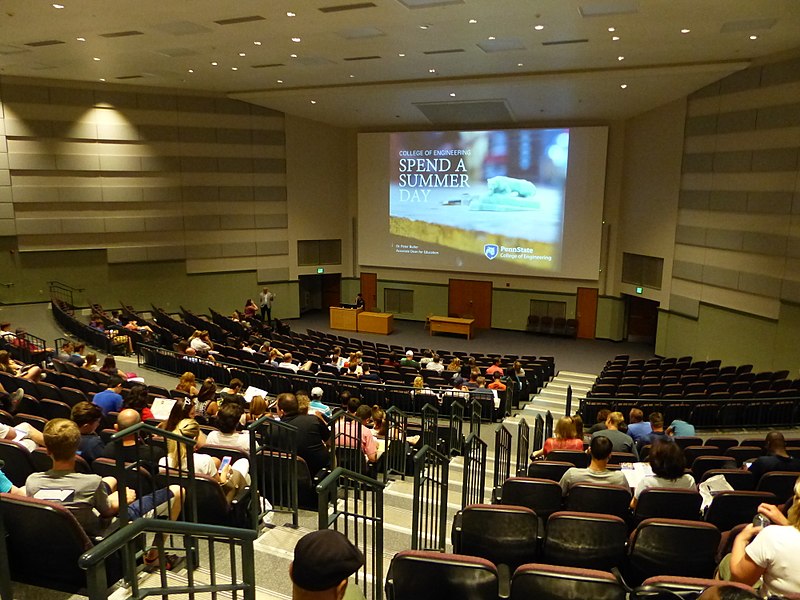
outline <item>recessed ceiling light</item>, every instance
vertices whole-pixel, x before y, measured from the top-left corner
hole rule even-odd
[[[621,90],[622,89],[626,89],[628,87],[626,83],[625,85],[624,83],[620,85]]]
[[[297,43],[301,42],[301,38],[296,36],[291,38],[291,41]]]
[[[241,52],[237,54],[241,57],[245,57],[246,55],[246,53],[245,52]]]
[[[350,78],[354,78],[355,76],[354,74],[350,74],[349,77]]]
[[[756,35],[750,35],[749,38],[751,40],[757,40],[758,38],[758,36]]]
[[[623,56],[618,56],[617,60],[619,61],[623,61],[625,57]]]
[[[238,71],[238,67],[231,67],[231,70],[236,71]]]
[[[218,62],[216,61],[212,61],[211,64],[213,66],[218,66]]]
[[[258,41],[254,41],[254,45],[259,46],[263,45],[262,44],[262,42]]]
[[[290,54],[290,57],[293,58],[297,58],[298,56],[299,55],[292,53],[294,54]]]
[[[62,4],[59,4],[56,3],[52,4],[53,8],[60,9],[62,9],[66,7]]]
[[[283,84],[284,82],[283,80],[279,79],[276,82],[279,84]]]
[[[400,57],[404,57],[407,55],[404,53],[398,53],[398,56]]]
[[[544,29],[544,25],[538,24],[534,26],[534,28],[536,31],[540,31]]]
[[[489,35],[488,40],[494,40],[497,38],[494,36],[490,36]]]
[[[478,22],[477,20],[473,18],[474,19],[469,19],[468,23],[471,24],[476,24]]]
[[[309,101],[312,103],[310,104],[314,104],[318,103],[314,100]]]
[[[687,28],[684,28],[679,31],[683,34],[687,34],[690,33],[691,30]]]
[[[523,63],[519,63],[518,62],[517,67],[522,67],[524,66]]]
[[[99,81],[104,82],[106,81],[106,78],[100,78]]]
[[[429,29],[429,25],[420,25],[419,28],[425,30]]]
[[[194,70],[193,69],[189,69],[188,72],[190,73],[194,73]]]
[[[435,73],[437,69],[431,68],[429,69],[429,73]]]
[[[95,61],[99,61],[102,60],[98,57],[93,57],[93,60]]]
[[[76,40],[80,42],[85,42],[86,40],[86,38],[82,37],[77,37]]]
[[[616,31],[615,27],[609,27],[608,30],[608,32],[614,32]]]
[[[612,36],[612,41],[619,41],[620,39],[620,37],[618,36]]]
[[[457,95],[454,93],[450,93],[450,95],[449,93],[450,97],[454,97]]]
[[[296,15],[296,13],[289,11],[286,14],[287,17],[295,17]]]

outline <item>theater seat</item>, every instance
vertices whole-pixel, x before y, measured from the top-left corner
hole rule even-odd
[[[548,564],[603,570],[607,571],[620,565],[624,557],[627,538],[627,526],[624,520],[618,517],[603,514],[560,511],[551,515],[548,521],[546,537],[543,548],[543,560]]]
[[[631,600],[645,600],[643,599],[657,600],[662,597],[667,598],[686,598],[695,597],[708,588],[725,585],[735,587],[757,595],[756,591],[751,587],[741,583],[723,580],[672,576],[657,576],[646,579],[641,586],[633,591],[631,595]]]
[[[477,557],[426,551],[409,550],[400,552],[393,557],[386,579],[385,590],[387,600],[440,600],[444,598],[455,598],[467,600],[497,600],[499,587],[497,569],[490,561]]]
[[[646,488],[640,495],[634,513],[634,523],[637,524],[649,518],[664,518],[690,520],[701,520],[700,507],[703,499],[697,491],[686,489],[660,488]]]
[[[611,573],[589,569],[539,564],[526,564],[517,569],[512,578],[511,585],[511,600],[575,600],[580,599],[603,600],[626,600],[626,590]]]
[[[603,484],[579,483],[571,488],[565,502],[565,507],[568,511],[598,513],[614,515],[627,520],[630,515],[630,508],[631,496],[629,488],[623,486]]]
[[[561,509],[562,505],[562,489],[558,484],[550,480],[531,478],[509,478],[503,483],[500,504],[522,506],[532,509],[545,523],[551,514]]]
[[[740,524],[751,522],[757,511],[759,504],[763,503],[776,504],[777,500],[774,494],[770,493],[753,491],[734,491],[722,491],[714,497],[705,515],[705,521],[714,525],[722,532],[727,531]]]

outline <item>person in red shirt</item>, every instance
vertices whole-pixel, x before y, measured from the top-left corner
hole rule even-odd
[[[502,371],[495,371],[493,375],[493,380],[487,387],[490,389],[494,389],[500,391],[505,391],[507,387],[505,383],[503,383],[502,378],[503,376]]]
[[[495,357],[493,360],[493,364],[486,369],[486,376],[492,376],[496,373],[498,373],[502,376],[505,373],[500,365],[500,361],[501,361],[500,357]]]
[[[549,438],[545,441],[542,449],[534,452],[532,456],[535,458],[546,457],[552,450],[573,450],[584,451],[583,440],[577,436],[576,427],[572,417],[565,416],[559,419],[554,428],[554,437]]]

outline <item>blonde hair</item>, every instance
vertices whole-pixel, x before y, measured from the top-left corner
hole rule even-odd
[[[267,404],[265,399],[262,395],[257,395],[252,398],[250,405],[250,414],[251,418],[255,420],[263,415],[267,410]]]
[[[556,423],[554,430],[554,436],[559,439],[572,439],[577,437],[576,428],[572,418],[568,416],[560,418]]]
[[[195,419],[186,418],[179,421],[173,432],[195,441],[199,438],[200,430],[199,425]],[[186,468],[187,464],[186,455],[180,451],[178,442],[172,439],[168,439],[168,451],[169,463],[175,468]]]
[[[424,386],[424,381],[422,377],[420,376],[416,376],[413,382],[413,387],[419,389],[423,388]]]
[[[800,478],[799,476],[795,483],[793,491],[794,493],[793,503],[788,512],[788,520],[789,524],[800,530]]]
[[[613,426],[618,427],[625,422],[624,416],[621,412],[615,411],[608,414],[607,420],[610,421]]]

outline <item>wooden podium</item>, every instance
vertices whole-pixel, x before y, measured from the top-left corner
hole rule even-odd
[[[361,312],[357,318],[359,332],[380,334],[387,335],[393,332],[393,315],[389,313]]]
[[[363,312],[363,309],[344,308],[331,306],[330,309],[330,328],[340,330],[351,331],[355,332],[358,331],[358,315]]]

